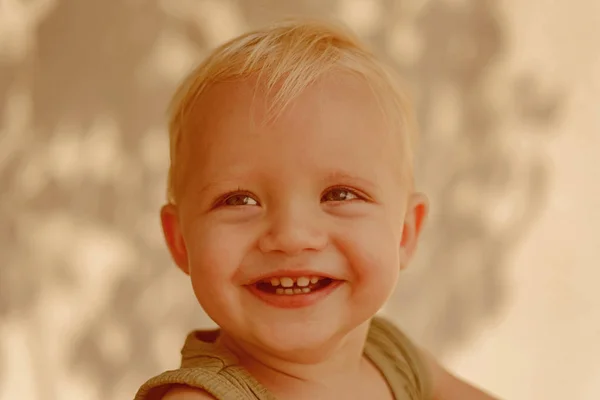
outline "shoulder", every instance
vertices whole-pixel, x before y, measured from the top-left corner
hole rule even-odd
[[[429,360],[416,343],[415,343],[403,332],[395,325],[384,317],[376,316],[372,320],[367,341],[381,352],[387,355],[387,360],[394,360],[395,366],[405,372],[416,389],[421,393],[423,398],[431,398],[434,383],[431,368],[430,370]]]
[[[215,400],[216,398],[207,392],[203,390],[182,385],[178,385],[169,390],[162,398],[162,400]]]
[[[371,329],[369,333],[370,338],[383,348],[394,359],[404,359],[412,373],[416,385],[420,390],[424,399],[445,400],[496,400],[495,398],[447,371],[431,354],[414,343],[403,332],[390,322],[380,317],[375,317],[372,322]]]
[[[498,400],[490,394],[464,380],[459,378],[451,373],[435,360],[431,354],[423,350],[423,353],[432,375],[433,385],[433,390],[432,399],[437,400]]]
[[[419,363],[424,361],[421,353],[418,347],[409,337],[390,321],[382,317],[377,316],[372,319],[368,337],[368,340],[380,346],[385,348],[389,351],[398,352],[409,362],[415,362]]]

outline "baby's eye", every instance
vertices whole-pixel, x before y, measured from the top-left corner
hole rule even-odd
[[[330,190],[329,190],[322,196],[321,201],[324,202],[340,202],[354,200],[361,198],[352,191],[348,189],[344,188],[335,188]]]
[[[257,200],[250,196],[246,194],[234,194],[224,199],[222,203],[226,206],[238,206],[249,205],[254,206],[258,205]]]

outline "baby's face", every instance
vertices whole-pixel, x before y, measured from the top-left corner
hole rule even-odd
[[[302,93],[274,123],[263,124],[267,104],[265,97],[255,92],[253,80],[217,84],[202,96],[197,107],[197,116],[188,124],[189,154],[186,169],[186,183],[178,210],[163,210],[163,221],[171,249],[177,262],[190,275],[196,296],[208,315],[225,331],[241,340],[272,351],[285,351],[314,348],[339,338],[374,315],[390,295],[396,283],[403,255],[402,241],[405,217],[413,208],[407,188],[400,180],[400,153],[396,138],[387,131],[387,124],[367,84],[349,75],[338,74],[322,80]],[[178,214],[179,224],[169,219],[169,212]]]

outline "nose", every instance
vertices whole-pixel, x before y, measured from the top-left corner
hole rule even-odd
[[[326,247],[328,239],[327,233],[322,225],[319,221],[319,217],[310,212],[290,208],[269,215],[268,226],[266,232],[260,237],[258,246],[261,252],[266,253],[276,252],[288,255],[296,255],[306,251],[319,251]]]

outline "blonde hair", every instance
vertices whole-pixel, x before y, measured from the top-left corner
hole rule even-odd
[[[169,127],[170,141],[170,166],[168,180],[167,200],[175,205],[181,190],[182,163],[180,159],[186,121],[193,109],[197,100],[211,84],[228,80],[257,76],[269,92],[274,91],[268,112],[272,118],[276,118],[290,102],[312,83],[325,73],[335,68],[355,73],[364,78],[370,85],[379,103],[400,133],[403,162],[403,175],[407,176],[412,186],[412,154],[415,146],[416,132],[412,111],[399,86],[397,80],[351,32],[340,25],[316,20],[287,20],[266,28],[246,33],[227,42],[217,48],[187,76],[177,90],[171,103]]]

